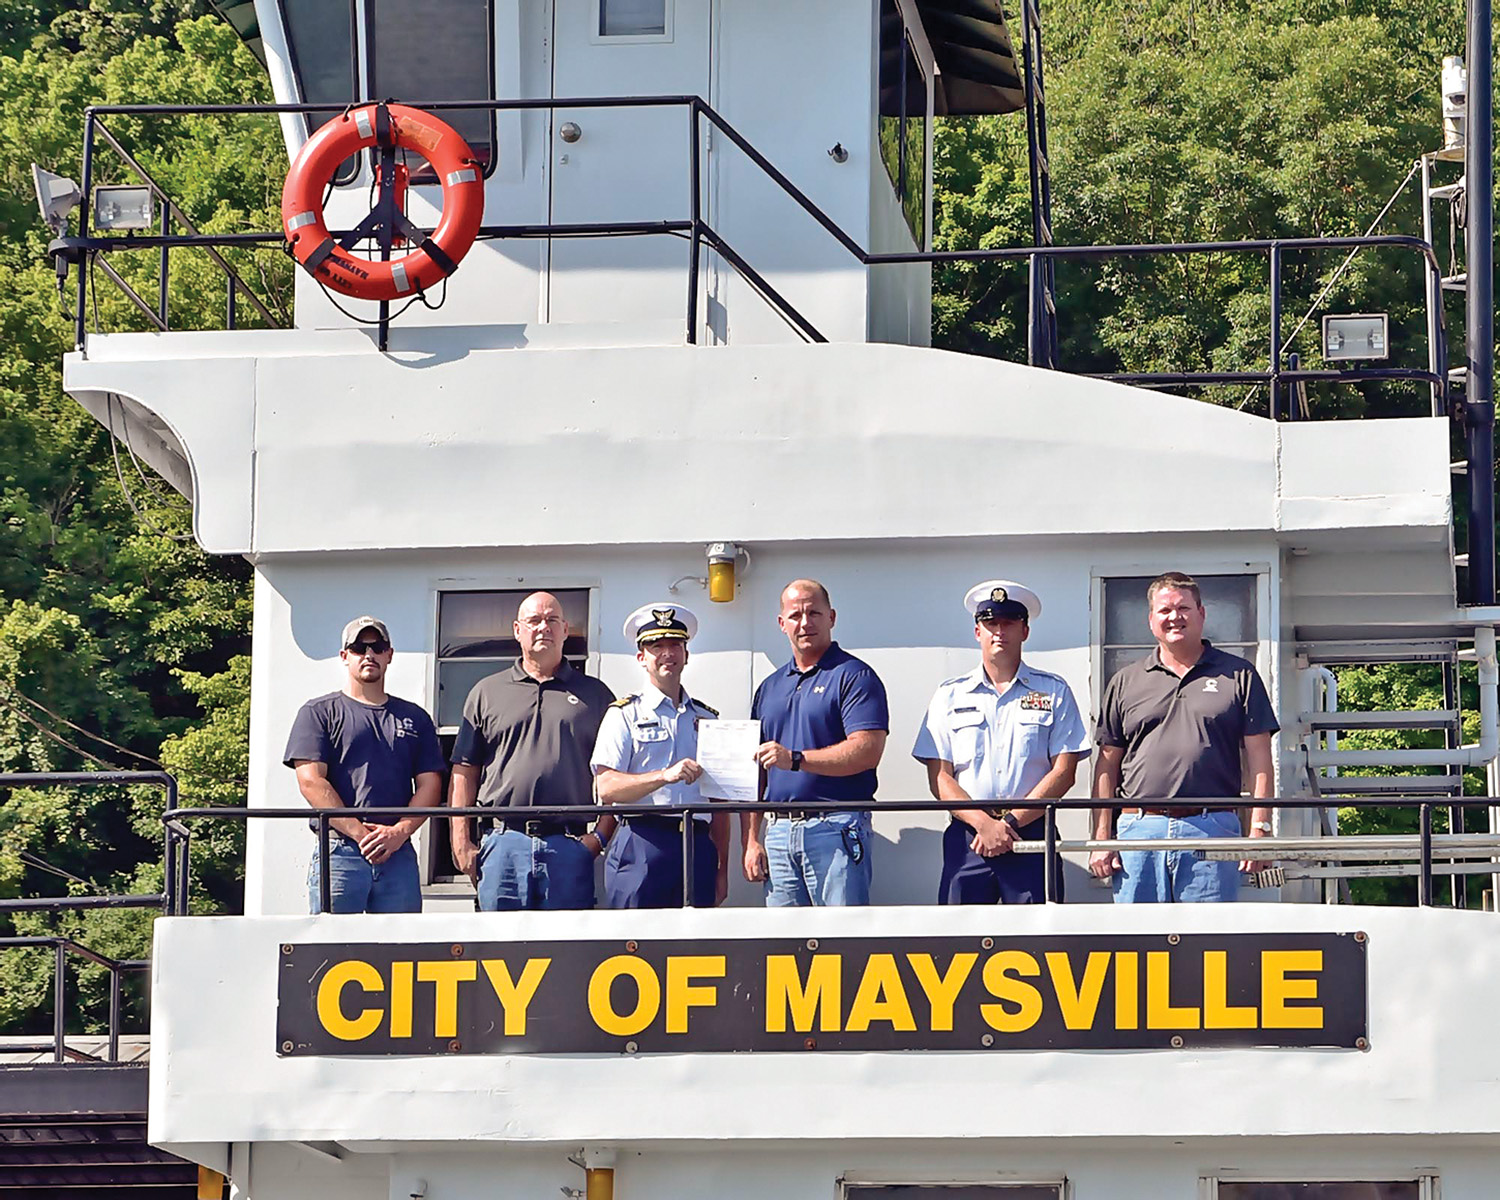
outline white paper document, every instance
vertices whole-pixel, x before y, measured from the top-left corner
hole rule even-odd
[[[761,742],[760,724],[759,720],[701,720],[697,729],[697,761],[704,770],[699,782],[700,793],[705,798],[738,801],[752,801],[758,799],[759,765],[754,755]]]

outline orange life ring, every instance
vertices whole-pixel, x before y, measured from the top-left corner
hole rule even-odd
[[[282,203],[283,228],[292,255],[317,279],[335,291],[365,300],[388,301],[413,296],[451,274],[474,242],[482,221],[484,193],[480,167],[469,145],[451,126],[417,109],[398,104],[371,104],[352,109],[326,124],[311,137],[292,164],[284,183]],[[385,262],[356,256],[339,246],[330,235],[322,208],[323,195],[341,163],[357,151],[387,143],[420,155],[430,163],[441,182],[443,203],[440,221],[429,237],[419,237],[410,252]]]

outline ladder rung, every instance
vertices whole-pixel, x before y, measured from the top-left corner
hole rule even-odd
[[[1466,383],[1468,378],[1468,367],[1456,367],[1449,368],[1447,376],[1450,383]]]
[[[1460,475],[1466,475],[1468,472],[1468,463],[1465,461],[1458,461],[1450,463],[1450,474],[1455,476]]]
[[[1461,180],[1452,184],[1443,185],[1429,189],[1428,195],[1432,199],[1446,199],[1451,200],[1463,194],[1465,190],[1465,182]]]
[[[1469,553],[1457,553],[1453,555],[1454,566],[1467,568],[1469,564]]]
[[[1397,776],[1361,776],[1341,775],[1337,777],[1321,777],[1316,781],[1321,795],[1452,795],[1461,793],[1463,778],[1459,775]]]
[[[1316,713],[1307,717],[1307,724],[1313,730],[1425,729],[1439,728],[1451,725],[1458,719],[1458,710],[1394,710],[1388,711]]]
[[[1467,279],[1467,273],[1463,272],[1458,274],[1450,276],[1443,276],[1441,280],[1442,287],[1447,290],[1462,290],[1466,289]]]

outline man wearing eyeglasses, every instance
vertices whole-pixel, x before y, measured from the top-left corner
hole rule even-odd
[[[603,716],[615,699],[612,691],[599,680],[575,669],[563,656],[569,627],[559,600],[547,592],[535,592],[521,603],[513,629],[522,654],[512,669],[482,679],[468,694],[454,750],[449,803],[454,807],[479,806],[488,810],[479,823],[490,827],[476,847],[467,818],[451,818],[454,863],[476,884],[479,909],[486,911],[525,909],[587,909],[594,905],[594,862],[615,822],[611,816],[597,834],[589,830],[588,816],[532,816],[532,807],[591,805],[594,784],[590,758]]]
[[[444,760],[432,719],[420,706],[387,693],[384,680],[394,654],[386,623],[372,616],[360,616],[343,627],[340,656],[346,672],[342,689],[304,703],[293,724],[283,761],[295,770],[300,793],[314,808],[339,811],[367,808],[430,808],[440,803]],[[422,904],[417,859],[409,840],[425,819],[424,815],[362,817],[352,814],[331,818],[329,871],[332,913],[420,912]],[[320,855],[315,851],[309,875],[310,911],[320,912]]]

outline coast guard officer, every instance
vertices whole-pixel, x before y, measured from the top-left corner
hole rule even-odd
[[[641,692],[618,699],[604,714],[591,760],[601,804],[653,804],[666,807],[699,802],[700,766],[696,760],[698,721],[717,718],[717,711],[687,694],[680,680],[688,659],[688,643],[698,630],[697,617],[681,604],[659,603],[637,608],[625,621],[624,635],[634,642],[647,679]],[[627,817],[610,840],[605,865],[606,906],[613,908],[681,907],[683,888],[683,837],[679,818]],[[729,823],[727,814],[700,813],[693,818],[694,852],[693,905],[707,908],[722,902],[727,893]]]
[[[1044,855],[1012,852],[1017,841],[1042,838],[1044,809],[1028,802],[1063,797],[1073,784],[1079,759],[1089,756],[1090,746],[1074,695],[1063,678],[1027,665],[1020,659],[1031,621],[1041,614],[1041,601],[1033,590],[1008,580],[989,580],[970,589],[965,598],[982,658],[973,672],[943,682],[936,691],[916,740],[912,755],[926,765],[932,794],[941,801],[1004,800],[1004,806],[956,809],[944,835],[939,904],[1038,903],[1044,899]]]

